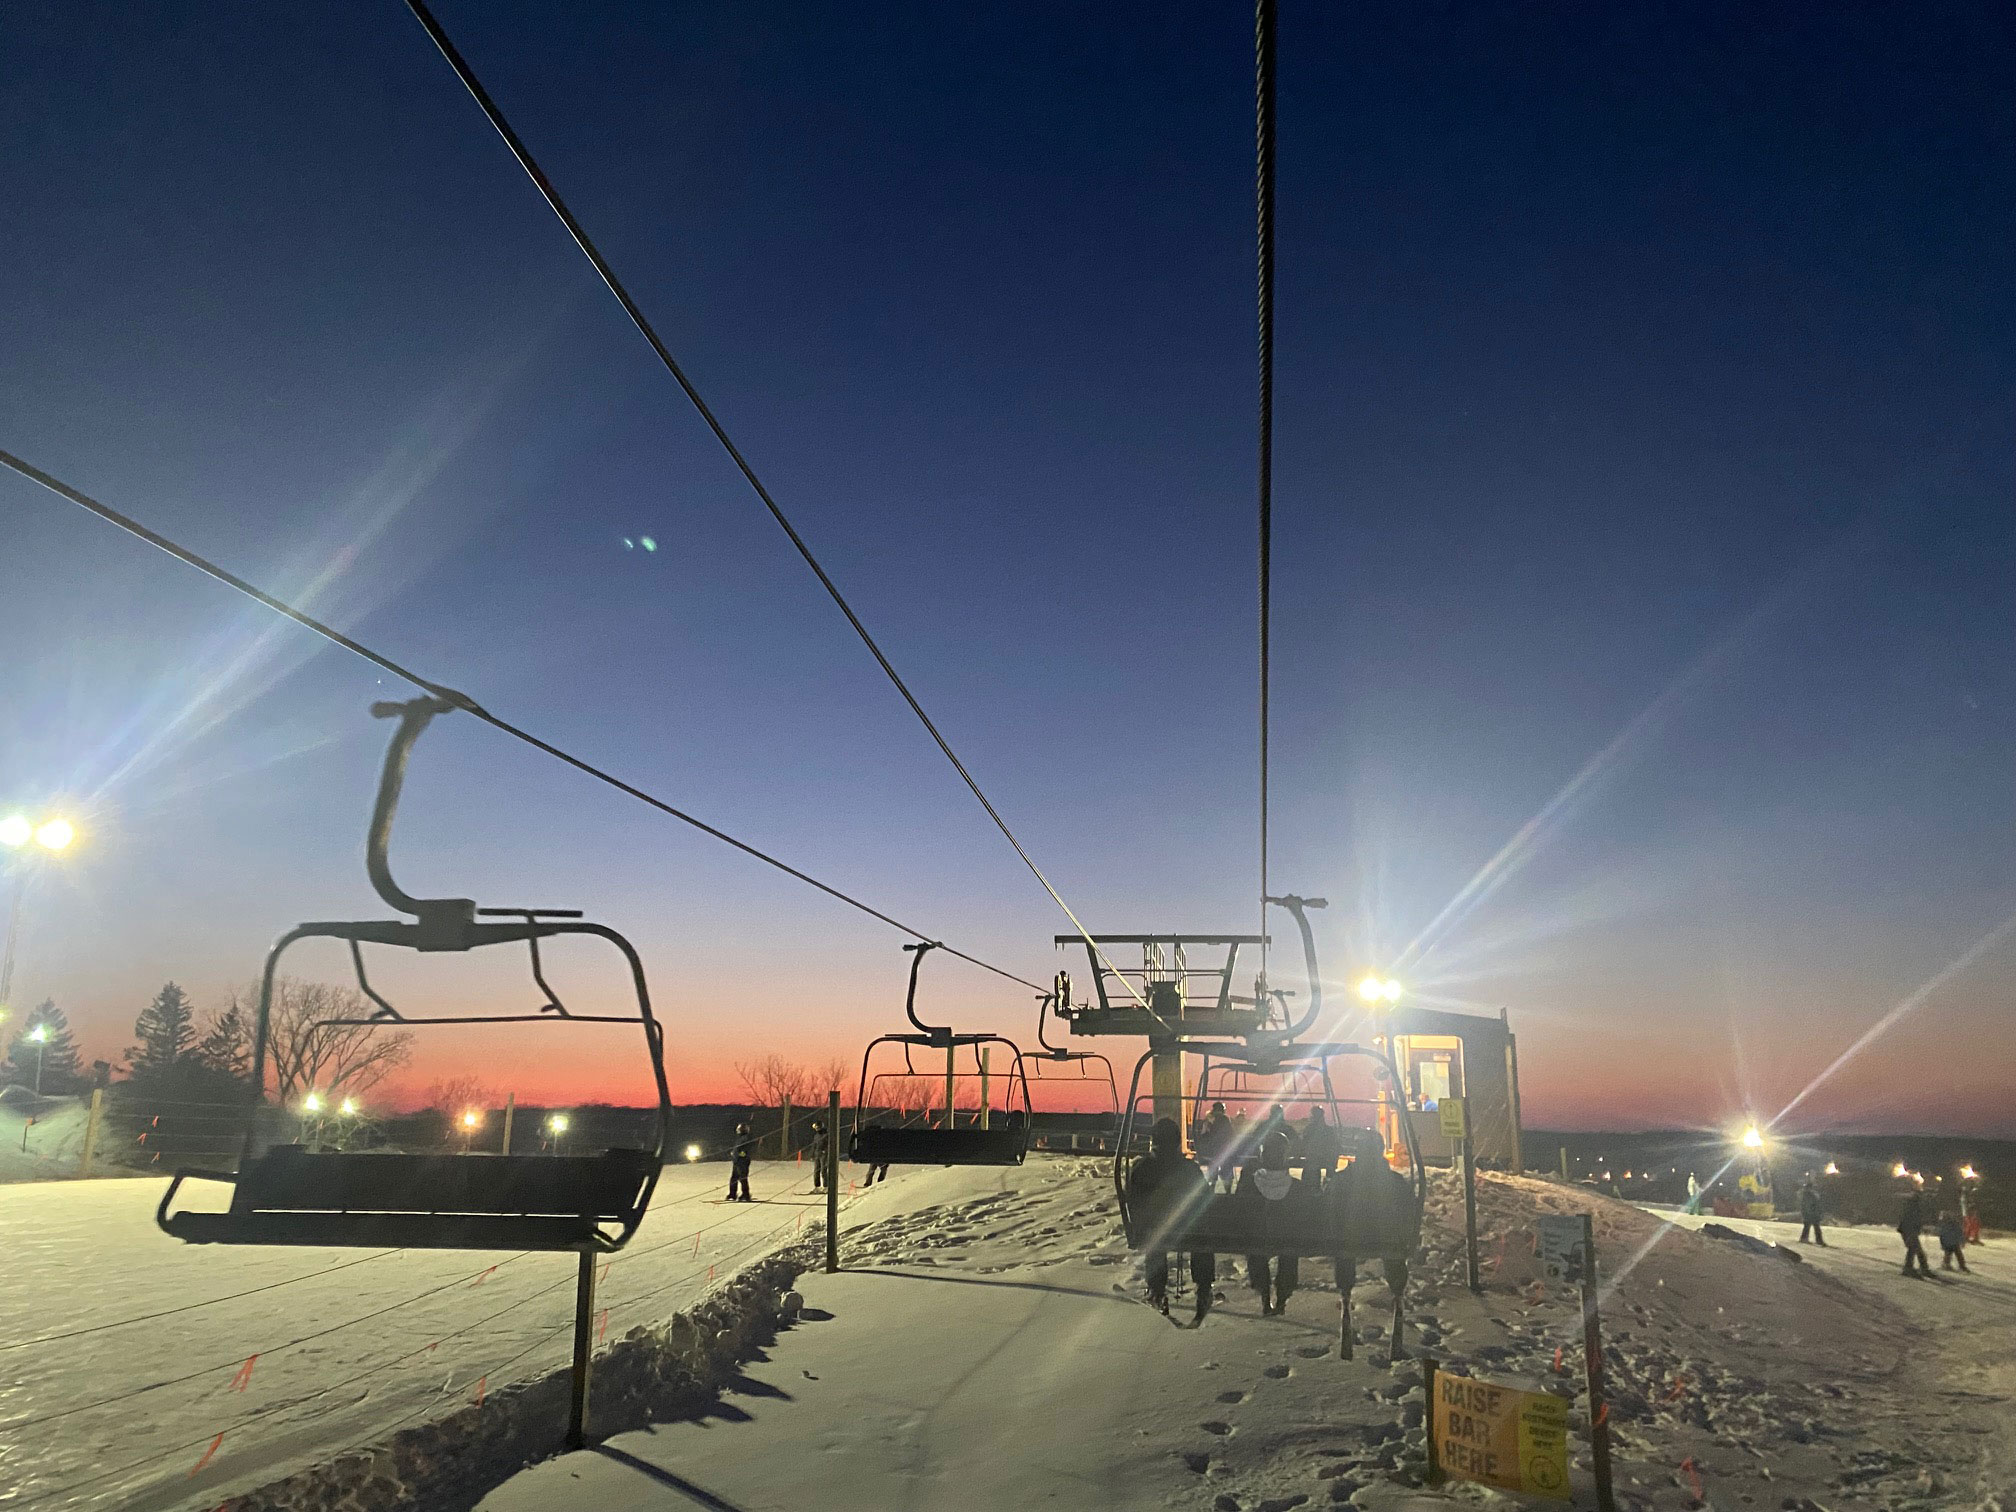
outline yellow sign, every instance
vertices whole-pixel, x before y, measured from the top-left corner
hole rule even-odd
[[[1438,1370],[1434,1373],[1429,1426],[1432,1463],[1446,1475],[1502,1489],[1568,1501],[1567,1401],[1550,1394],[1524,1391]]]
[[[1442,1098],[1439,1103],[1441,1133],[1443,1137],[1452,1141],[1462,1141],[1466,1132],[1466,1099],[1451,1096]]]

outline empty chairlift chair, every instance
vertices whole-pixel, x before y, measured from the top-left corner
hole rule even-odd
[[[936,942],[925,942],[902,947],[913,954],[905,1011],[917,1032],[882,1035],[870,1043],[865,1054],[848,1156],[852,1162],[872,1168],[891,1165],[956,1165],[1009,1166],[1022,1164],[1028,1148],[1031,1107],[1022,1053],[1010,1039],[990,1033],[961,1034],[922,1023],[914,1012],[918,978],[923,959]],[[884,1045],[904,1046],[906,1071],[895,1074],[907,1079],[926,1079],[937,1073],[916,1071],[908,1056],[914,1047],[942,1050],[947,1058],[948,1107],[943,1127],[880,1120],[871,1105],[871,1065],[876,1049]],[[1000,1073],[1007,1089],[998,1118],[983,1106],[981,1117],[966,1127],[957,1126],[950,1090],[954,1081],[953,1058],[961,1048],[975,1052],[994,1043],[1004,1047],[1009,1056]]]
[[[169,1235],[192,1243],[605,1252],[620,1249],[638,1229],[660,1174],[671,1113],[661,1026],[653,1016],[642,962],[625,937],[572,911],[477,907],[468,899],[413,899],[393,882],[387,864],[389,836],[411,747],[433,717],[458,707],[444,699],[374,705],[373,715],[400,719],[385,761],[367,845],[367,869],[380,896],[412,920],[303,923],[279,939],[266,959],[254,1044],[252,1121],[237,1173],[179,1170],[160,1204],[156,1220]],[[424,1027],[500,1022],[638,1024],[658,1097],[654,1144],[575,1155],[399,1154],[318,1150],[285,1142],[259,1149],[261,1132],[285,1114],[264,1104],[274,984],[281,956],[295,942],[318,937],[347,942],[362,992],[377,1006],[367,1018],[327,1020],[309,1032],[349,1025]],[[362,946],[372,944],[430,952],[459,952],[518,941],[530,946],[533,977],[546,1001],[534,1014],[408,1018],[374,990],[365,974]],[[634,1015],[575,1014],[565,1007],[545,982],[538,942],[564,935],[591,935],[613,943],[629,967],[637,1005]],[[227,1211],[173,1210],[182,1185],[191,1180],[226,1182],[233,1188]]]

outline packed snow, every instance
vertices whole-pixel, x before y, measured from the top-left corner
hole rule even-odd
[[[1419,1366],[1385,1360],[1386,1291],[1369,1265],[1356,1293],[1357,1357],[1338,1359],[1336,1297],[1316,1261],[1283,1318],[1265,1318],[1229,1266],[1220,1267],[1221,1304],[1195,1329],[1179,1294],[1174,1325],[1143,1304],[1136,1265],[1119,1238],[1107,1172],[1089,1163],[1035,1162],[1022,1170],[943,1173],[946,1200],[851,1235],[842,1274],[801,1278],[806,1312],[709,1417],[629,1433],[525,1471],[481,1503],[484,1512],[802,1509],[1192,1508],[1255,1512],[1344,1503],[1386,1512],[1519,1501],[1471,1486],[1426,1487]],[[1577,1505],[1593,1507],[1577,1301],[1547,1292],[1530,1252],[1534,1218],[1544,1211],[1593,1211],[1607,1280],[1604,1313],[1617,1504],[1628,1509],[2002,1509],[2010,1479],[2008,1400],[1879,1288],[1668,1224],[1665,1217],[1544,1180],[1486,1176],[1481,1192],[1485,1293],[1466,1290],[1458,1187],[1437,1176],[1420,1276],[1411,1294],[1417,1341],[1458,1371],[1571,1395]],[[2014,1267],[1997,1251],[1979,1269],[1981,1317],[2005,1317]]]
[[[842,1273],[801,1275],[802,1311],[696,1417],[690,1393],[653,1414],[632,1389],[606,1442],[511,1474],[517,1461],[470,1468],[454,1505],[503,1512],[674,1509],[1168,1507],[1257,1512],[1340,1504],[1391,1512],[1519,1501],[1463,1485],[1426,1486],[1419,1366],[1386,1359],[1390,1296],[1372,1264],[1355,1291],[1356,1358],[1337,1358],[1337,1297],[1324,1262],[1310,1262],[1284,1317],[1263,1318],[1235,1260],[1220,1263],[1220,1303],[1194,1328],[1179,1266],[1173,1323],[1144,1304],[1138,1262],[1121,1239],[1105,1162],[1035,1157],[1022,1169],[918,1169],[846,1200]],[[1969,1251],[1974,1274],[1905,1282],[1888,1231],[1831,1228],[1826,1251],[1785,1244],[1796,1229],[1729,1221],[1805,1256],[1805,1262],[1552,1181],[1486,1175],[1480,1193],[1484,1294],[1466,1290],[1457,1183],[1438,1173],[1410,1299],[1411,1344],[1461,1371],[1570,1396],[1577,1506],[1593,1506],[1576,1300],[1547,1290],[1530,1251],[1538,1214],[1586,1210],[1596,1217],[1618,1505],[1636,1512],[1699,1507],[1838,1512],[2005,1512],[2016,1471],[2008,1419],[2016,1370],[2000,1347],[2016,1304],[2016,1256],[2002,1240]],[[0,1225],[18,1280],[1,1302],[15,1363],[0,1386],[0,1507],[209,1509],[414,1424],[483,1421],[512,1382],[547,1377],[566,1360],[573,1276],[568,1257],[190,1248],[151,1228],[157,1181],[23,1186],[0,1192]],[[606,1278],[611,1358],[764,1254],[809,1265],[821,1210],[802,1168],[757,1165],[755,1205],[719,1205],[724,1167],[672,1168],[647,1225]],[[314,1477],[296,1476],[284,1506],[423,1506],[406,1493],[313,1495]]]
[[[145,1179],[0,1185],[0,1239],[10,1283],[0,1294],[0,1508],[120,1507],[140,1512],[209,1511],[233,1495],[564,1364],[570,1353],[576,1265],[572,1255],[185,1246],[156,1229],[153,1212],[167,1183]],[[811,1192],[808,1165],[757,1162],[753,1179],[757,1203],[725,1205],[726,1165],[668,1166],[651,1211],[630,1247],[611,1258],[600,1283],[598,1328],[612,1344],[636,1324],[668,1318],[761,1256],[791,1244],[824,1220],[824,1195]],[[862,1196],[869,1212],[900,1203],[907,1176]]]

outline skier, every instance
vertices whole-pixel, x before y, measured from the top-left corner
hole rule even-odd
[[[1195,1143],[1199,1158],[1204,1162],[1208,1182],[1215,1188],[1221,1179],[1227,1179],[1226,1174],[1235,1135],[1233,1125],[1223,1101],[1213,1103],[1197,1135]]]
[[[1903,1274],[1907,1276],[1919,1275],[1929,1277],[1932,1271],[1922,1246],[1920,1237],[1924,1224],[1923,1195],[1914,1187],[1905,1197],[1900,1206],[1897,1227],[1905,1247]]]
[[[1799,1243],[1812,1242],[1821,1247],[1826,1247],[1822,1226],[1823,1211],[1819,1191],[1816,1185],[1813,1172],[1805,1172],[1799,1192],[1799,1204],[1802,1221],[1802,1230]]]
[[[1264,1231],[1292,1224],[1311,1198],[1311,1190],[1292,1176],[1289,1169],[1289,1142],[1285,1129],[1269,1133],[1262,1142],[1254,1161],[1242,1172],[1233,1199],[1241,1208],[1241,1222],[1250,1229]],[[1276,1255],[1253,1251],[1246,1256],[1248,1282],[1262,1301],[1263,1315],[1284,1315],[1286,1302],[1299,1282],[1299,1258],[1292,1253]]]
[[[1149,1237],[1143,1258],[1150,1303],[1167,1316],[1169,1308],[1167,1294],[1170,1257],[1163,1240],[1210,1198],[1210,1185],[1202,1170],[1182,1153],[1180,1128],[1173,1119],[1158,1119],[1151,1131],[1151,1154],[1136,1162],[1128,1178],[1128,1202]],[[1192,1250],[1189,1259],[1191,1277],[1196,1289],[1195,1318],[1200,1324],[1211,1304],[1216,1273],[1216,1254]]]
[[[1312,1106],[1305,1121],[1300,1142],[1304,1176],[1319,1190],[1333,1175],[1343,1152],[1342,1144],[1337,1131],[1328,1124],[1322,1106]]]
[[[1965,1236],[1963,1224],[1958,1212],[1948,1207],[1939,1214],[1937,1232],[1942,1251],[1942,1270],[1952,1270],[1957,1265],[1958,1270],[1964,1273],[1969,1271],[1963,1251]]]
[[[1690,1171],[1687,1178],[1687,1197],[1683,1211],[1691,1215],[1698,1215],[1701,1210],[1702,1191],[1695,1173]]]
[[[826,1169],[829,1156],[829,1141],[823,1120],[815,1120],[811,1123],[812,1141],[811,1153],[814,1165],[812,1190],[817,1191],[823,1190]]]
[[[750,1125],[745,1121],[736,1126],[736,1138],[731,1153],[731,1174],[727,1200],[748,1202],[753,1200],[749,1187],[749,1177],[755,1142]]]

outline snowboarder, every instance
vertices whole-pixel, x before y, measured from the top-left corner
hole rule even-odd
[[[1820,1194],[1811,1171],[1805,1173],[1798,1193],[1802,1227],[1799,1243],[1813,1242],[1821,1247],[1826,1247],[1822,1226],[1823,1211]]]
[[[1166,1315],[1168,1311],[1169,1254],[1163,1239],[1210,1198],[1210,1185],[1202,1170],[1182,1152],[1180,1128],[1173,1119],[1158,1119],[1151,1131],[1151,1154],[1136,1162],[1128,1178],[1128,1202],[1149,1239],[1144,1251],[1144,1269],[1150,1303]],[[1211,1304],[1216,1276],[1216,1255],[1194,1250],[1189,1255],[1190,1274],[1195,1287],[1195,1318],[1200,1324]]]
[[[727,1197],[728,1201],[753,1201],[748,1183],[755,1142],[749,1123],[745,1121],[736,1126],[736,1137],[731,1153],[731,1175]]]
[[[1235,1139],[1235,1130],[1224,1103],[1214,1102],[1197,1135],[1195,1143],[1199,1158],[1204,1162],[1208,1182],[1215,1188],[1222,1179],[1228,1183],[1227,1169]]]
[[[811,1153],[814,1165],[812,1190],[817,1191],[823,1190],[826,1169],[829,1156],[829,1141],[823,1120],[815,1120],[811,1123],[812,1141]]]
[[[1322,1107],[1314,1106],[1310,1110],[1304,1123],[1300,1143],[1304,1177],[1320,1189],[1333,1175],[1344,1150],[1338,1132],[1328,1124]]]
[[[1250,1230],[1263,1231],[1294,1222],[1295,1210],[1310,1202],[1311,1190],[1291,1175],[1289,1168],[1289,1142],[1286,1130],[1275,1130],[1262,1141],[1254,1161],[1242,1172],[1233,1199],[1241,1208],[1241,1223]],[[1299,1258],[1293,1253],[1274,1255],[1253,1251],[1246,1256],[1248,1282],[1260,1298],[1264,1315],[1280,1316],[1299,1281]]]
[[[1919,1275],[1929,1277],[1931,1270],[1920,1239],[1924,1224],[1923,1195],[1914,1188],[1905,1197],[1900,1205],[1897,1227],[1905,1247],[1903,1274],[1907,1276]]]
[[[1969,1270],[1963,1251],[1965,1236],[1963,1223],[1957,1211],[1948,1207],[1940,1213],[1937,1225],[1937,1234],[1942,1250],[1942,1270],[1953,1270],[1957,1261],[1957,1269],[1965,1274]]]

